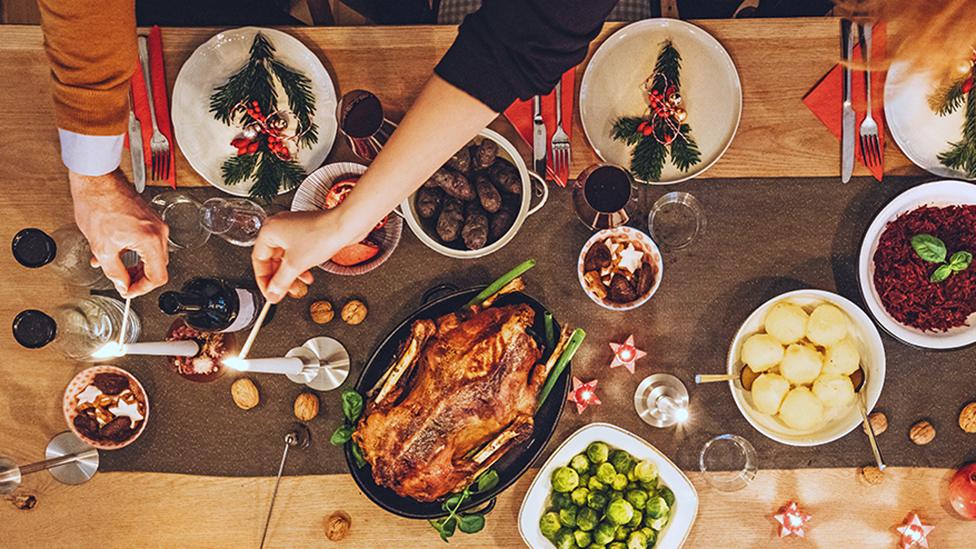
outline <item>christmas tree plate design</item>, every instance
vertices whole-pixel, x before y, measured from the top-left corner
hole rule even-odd
[[[283,32],[269,28],[243,27],[218,33],[196,49],[179,71],[173,90],[172,117],[176,139],[182,152],[193,169],[210,184],[232,195],[249,196],[253,181],[246,180],[234,185],[225,184],[221,168],[225,160],[238,152],[230,142],[242,134],[241,128],[221,122],[210,112],[211,98],[215,88],[223,84],[248,61],[249,53],[256,34],[260,33],[269,40],[275,50],[274,59],[306,76],[310,81],[315,110],[311,120],[317,127],[318,140],[311,147],[297,150],[296,161],[309,174],[322,164],[334,145],[338,126],[336,116],[337,96],[332,78],[316,55],[297,39]],[[288,106],[285,94],[278,90],[278,109],[288,110]],[[283,185],[279,189],[279,194],[292,190]]]
[[[930,75],[912,71],[906,64],[896,62],[891,65],[887,75],[884,91],[884,107],[886,122],[891,134],[901,151],[917,166],[935,175],[953,179],[976,179],[962,171],[946,168],[939,159],[939,155],[950,149],[950,142],[958,142],[962,137],[965,107],[943,116],[938,115],[930,105],[930,97],[940,88],[940,83]]]
[[[648,111],[648,97],[641,85],[655,72],[655,65],[664,43],[670,40],[680,56],[680,82],[678,88],[687,117],[686,122],[700,151],[700,160],[683,171],[672,162],[666,162],[658,178],[636,178],[649,184],[673,184],[696,177],[713,165],[724,153],[732,141],[738,127],[742,108],[742,88],[736,68],[729,54],[719,42],[700,27],[675,19],[653,19],[635,22],[620,29],[604,41],[594,54],[586,68],[580,85],[579,106],[584,133],[597,155],[606,162],[625,167],[631,166],[631,153],[634,146],[611,137],[615,121],[621,118],[646,115]]]

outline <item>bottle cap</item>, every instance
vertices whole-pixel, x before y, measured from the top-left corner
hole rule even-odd
[[[162,312],[169,315],[178,314],[182,308],[177,292],[168,291],[163,293],[159,296],[158,303],[159,307]]]
[[[42,348],[56,338],[57,327],[53,318],[39,310],[26,310],[21,312],[13,320],[13,334],[16,341],[24,347],[31,349]]]
[[[12,252],[16,260],[22,265],[29,268],[39,268],[53,261],[56,255],[56,244],[53,238],[40,229],[34,228],[24,228],[14,236],[12,243]]]

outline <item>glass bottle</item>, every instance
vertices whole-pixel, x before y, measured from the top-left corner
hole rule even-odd
[[[78,360],[95,360],[92,356],[107,343],[119,341],[124,305],[121,301],[109,297],[99,296],[90,296],[69,301],[55,308],[53,317],[39,310],[27,310],[20,313],[15,317],[13,325],[14,337],[22,346],[33,349],[41,348],[52,342],[66,357]],[[123,343],[135,343],[141,334],[141,321],[134,311],[130,312]]]
[[[64,226],[56,230],[50,235],[37,228],[27,228],[20,231],[15,235],[12,244],[12,251],[15,258],[21,265],[30,268],[39,268],[47,265],[70,285],[99,290],[111,289],[113,285],[104,275],[101,269],[91,266],[92,252],[87,240],[74,224]]]
[[[234,332],[250,328],[264,304],[264,298],[258,291],[249,289],[218,278],[193,278],[185,284],[179,292],[173,291],[164,292],[159,298],[159,307],[164,314],[182,316],[189,327],[205,332]]]

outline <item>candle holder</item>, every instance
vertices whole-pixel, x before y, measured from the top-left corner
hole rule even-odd
[[[81,440],[71,432],[64,431],[51,439],[46,448],[44,461],[19,466],[10,458],[0,456],[0,494],[11,494],[21,483],[24,475],[46,470],[59,482],[70,485],[82,484],[92,478],[97,471],[99,464],[99,452]]]
[[[340,386],[345,381],[349,373],[350,359],[348,352],[340,342],[332,338],[322,336],[307,340],[302,346],[291,349],[285,356],[301,358],[305,366],[304,370],[299,374],[285,376],[292,381],[298,384],[303,384],[315,390],[324,391],[332,390]]]
[[[650,376],[641,381],[635,393],[634,400],[635,408],[640,418],[651,426],[660,428],[669,427],[687,421],[689,416],[688,409],[689,396],[685,385],[674,375],[659,373]]]

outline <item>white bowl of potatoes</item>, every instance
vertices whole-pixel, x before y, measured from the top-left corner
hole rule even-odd
[[[862,420],[856,399],[863,398],[868,410],[872,409],[879,398],[884,382],[886,362],[882,341],[874,324],[864,312],[849,300],[831,292],[807,289],[785,293],[763,304],[748,317],[738,331],[730,348],[727,361],[727,373],[736,377],[729,382],[734,401],[743,415],[759,432],[780,443],[796,446],[814,446],[828,443],[844,436],[859,426]],[[858,382],[863,371],[863,384]]]

